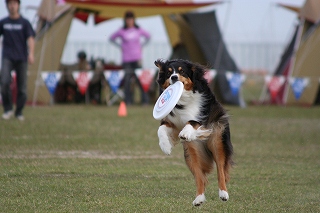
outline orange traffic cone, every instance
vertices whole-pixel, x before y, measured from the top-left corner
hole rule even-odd
[[[127,112],[126,105],[124,101],[121,101],[120,104],[118,111],[118,115],[119,117],[123,117],[127,116]]]

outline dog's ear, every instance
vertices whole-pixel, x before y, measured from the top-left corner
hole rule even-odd
[[[157,82],[161,87],[162,85],[165,81],[165,72],[164,74],[165,62],[163,60],[159,59],[157,60],[153,63],[157,66],[159,70],[158,75]]]
[[[157,59],[154,63],[159,69],[159,71],[161,71],[164,64],[164,63],[161,59]]]
[[[194,63],[193,65],[192,63],[192,68],[191,68],[193,72],[192,80],[194,85],[193,87],[193,91],[197,91],[202,92],[205,90],[207,83],[206,78],[205,80],[204,75],[206,71],[205,67],[202,66],[202,65]]]

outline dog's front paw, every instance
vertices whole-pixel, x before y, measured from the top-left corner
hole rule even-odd
[[[228,192],[227,192],[223,190],[220,190],[219,188],[219,196],[222,201],[228,201],[229,197]]]
[[[163,141],[165,140],[160,140],[159,143],[159,145],[161,149],[166,155],[170,155],[171,154],[172,146],[169,140]]]
[[[183,139],[181,140],[192,141],[197,139],[197,137],[196,130],[189,124],[187,124],[181,131],[179,134],[179,138]]]
[[[159,145],[161,149],[165,154],[170,155],[171,153],[171,151],[173,146],[170,141],[168,135],[168,128],[164,125],[163,125],[159,127],[158,132],[159,141]]]
[[[197,196],[195,200],[194,200],[192,204],[194,205],[192,206],[200,206],[204,201],[205,203],[206,198],[205,200],[205,195],[203,194],[201,194]]]

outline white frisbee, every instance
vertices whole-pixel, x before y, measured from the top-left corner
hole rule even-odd
[[[153,112],[153,116],[156,120],[160,120],[162,119],[169,114],[178,102],[182,94],[184,87],[183,83],[179,81],[176,82],[165,89],[159,97],[154,107]]]

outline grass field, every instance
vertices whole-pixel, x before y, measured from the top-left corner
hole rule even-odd
[[[160,150],[156,133],[159,124],[152,116],[152,107],[128,107],[128,116],[119,118],[117,114],[117,107],[74,105],[58,105],[49,107],[25,108],[26,121],[22,122],[14,119],[8,121],[0,120],[0,212],[320,212],[320,107],[307,108],[289,107],[270,107],[265,106],[241,108],[226,106],[231,116],[231,131],[235,154],[234,159],[236,163],[231,172],[231,180],[228,186],[230,198],[228,202],[219,201],[216,173],[211,174],[206,194],[207,201],[201,207],[193,207],[192,202],[195,197],[195,186],[193,178],[183,160],[182,145],[175,147],[171,156],[165,156]]]

